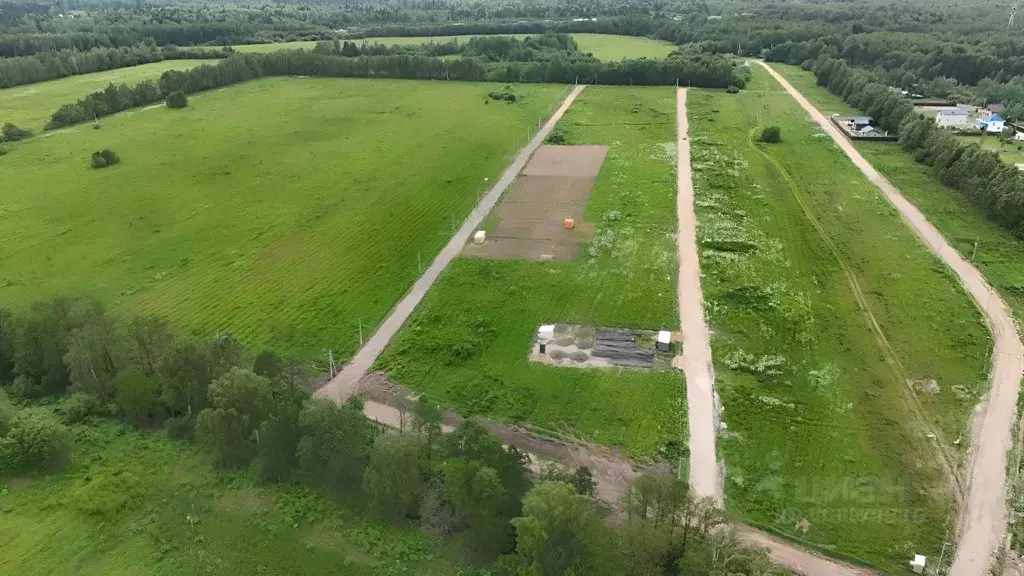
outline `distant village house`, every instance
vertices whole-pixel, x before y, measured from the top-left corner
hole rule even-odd
[[[1001,134],[1005,126],[1005,119],[997,114],[990,114],[978,120],[976,127],[984,131],[989,134]]]

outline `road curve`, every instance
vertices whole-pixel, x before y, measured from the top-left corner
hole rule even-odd
[[[925,216],[863,158],[849,140],[802,95],[779,74],[765,63],[759,62],[831,137],[870,181],[877,186],[929,249],[948,265],[974,300],[984,315],[994,340],[989,392],[977,408],[970,452],[967,464],[967,494],[958,519],[958,541],[950,574],[954,576],[985,576],[994,554],[1002,544],[1006,526],[1006,454],[1012,445],[1011,432],[1016,415],[1016,405],[1020,380],[1024,371],[1024,350],[1015,324],[1007,306],[978,270],[947,243],[939,231],[927,220]]]
[[[679,269],[677,287],[677,293],[682,339],[682,355],[674,359],[673,364],[684,371],[688,407],[689,447],[689,480],[691,488],[699,495],[712,498],[720,505],[723,501],[721,474],[716,455],[717,409],[714,393],[714,378],[708,328],[704,316],[694,205],[694,198],[686,108],[687,88],[677,88],[677,200]]]
[[[443,271],[462,249],[507,188],[515,179],[524,166],[585,87],[578,84],[568,95],[555,112],[524,148],[522,148],[500,178],[480,201],[458,230],[412,287],[350,361],[334,378],[317,391],[315,395],[328,397],[340,403],[344,401],[357,390],[359,383],[390,341],[406,321]]]

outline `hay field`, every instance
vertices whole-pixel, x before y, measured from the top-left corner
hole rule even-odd
[[[99,131],[87,125],[32,139],[12,147],[0,167],[0,180],[19,183],[0,190],[0,302],[16,305],[57,294],[89,294],[132,311],[158,314],[182,329],[208,335],[229,330],[254,350],[265,346],[304,360],[321,358],[328,347],[342,360],[357,347],[360,321],[367,335],[418,276],[418,260],[426,265],[477,201],[477,194],[496,176],[566,90],[564,86],[532,85],[515,88],[520,97],[515,104],[484,103],[491,85],[392,80],[268,78],[192,97],[187,110],[174,111],[162,106],[102,119]],[[101,170],[89,169],[91,152],[110,147],[122,157],[120,165]]]

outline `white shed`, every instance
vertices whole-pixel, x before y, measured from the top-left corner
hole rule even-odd
[[[671,335],[670,331],[664,330],[659,330],[657,338],[657,343],[656,347],[658,351],[666,352],[669,351],[671,343]]]
[[[923,555],[915,554],[913,559],[910,563],[910,569],[915,573],[919,574],[923,573],[926,563],[926,557]]]

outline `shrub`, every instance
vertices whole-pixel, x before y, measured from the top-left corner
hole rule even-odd
[[[195,418],[191,415],[183,415],[181,416],[168,418],[165,422],[165,428],[168,438],[173,440],[190,441],[194,439],[195,433]]]
[[[3,139],[9,142],[13,142],[25,139],[31,136],[32,132],[29,130],[20,128],[12,123],[5,123],[2,128]]]
[[[8,152],[8,150],[6,148],[2,147],[0,147],[0,156],[6,155]]]
[[[566,139],[564,133],[556,129],[549,134],[545,140],[545,143],[549,144],[558,145],[563,145],[566,143]]]
[[[740,88],[734,85],[729,85],[726,90],[727,93],[731,94],[735,94],[740,92]]]
[[[104,149],[104,150],[92,153],[91,164],[94,169],[103,168],[117,164],[120,161],[118,155],[110,149]]]
[[[12,418],[6,435],[0,439],[0,473],[8,475],[56,470],[66,462],[70,444],[69,435],[65,427],[46,412],[39,410],[27,409],[18,413]]]
[[[777,143],[781,141],[781,129],[777,126],[771,126],[763,129],[759,138],[760,142],[771,143]]]
[[[506,86],[501,90],[488,92],[488,97],[493,100],[506,101],[513,104],[517,99],[510,86]]]
[[[103,410],[101,403],[94,395],[82,392],[76,392],[61,398],[55,408],[56,415],[66,424],[73,424],[78,423],[92,416],[101,414]]]
[[[167,107],[171,109],[179,109],[186,108],[188,104],[188,99],[184,92],[180,91],[175,91],[168,95],[166,102]]]

